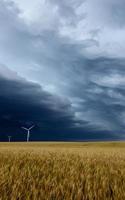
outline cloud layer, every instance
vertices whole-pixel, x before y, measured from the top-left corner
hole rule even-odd
[[[100,139],[115,138],[124,139],[124,132],[125,124],[124,120],[125,110],[125,83],[124,79],[125,75],[125,51],[124,39],[125,30],[124,17],[124,4],[123,0],[118,1],[114,0],[110,1],[98,0],[91,1],[71,0],[68,1],[64,0],[36,0],[35,2],[14,0],[0,0],[0,24],[1,28],[0,41],[0,72],[1,106],[1,122],[4,126],[0,129],[2,133],[10,129],[17,131],[21,123],[33,123],[38,124],[39,130],[36,139],[41,138],[40,131],[44,128],[49,130],[45,135],[47,134],[46,138],[77,139]],[[52,131],[52,138],[48,133]],[[61,132],[58,133],[57,128]]]

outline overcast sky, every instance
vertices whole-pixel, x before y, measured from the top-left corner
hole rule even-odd
[[[6,136],[11,133],[18,140],[25,138],[25,131],[19,129],[21,125],[29,126],[34,123],[36,126],[32,133],[32,139],[37,140],[97,140],[120,139],[125,139],[125,11],[125,0],[37,0],[33,1],[27,0],[0,0],[0,136],[1,140],[6,140]]]

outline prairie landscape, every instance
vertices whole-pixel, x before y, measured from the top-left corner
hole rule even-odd
[[[105,142],[81,143],[83,142],[75,143],[51,142],[32,143],[0,143],[0,200],[124,200],[125,198],[125,142]]]

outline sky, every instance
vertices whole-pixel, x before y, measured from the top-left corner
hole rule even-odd
[[[70,141],[93,140],[125,140],[125,35],[125,4],[124,0],[46,0],[36,0],[31,2],[30,0],[0,0],[0,141],[6,141],[8,135],[12,135],[13,140],[18,141],[26,140],[25,130],[21,130],[21,126],[28,127],[35,123],[35,127],[32,131],[31,140],[59,140]]]

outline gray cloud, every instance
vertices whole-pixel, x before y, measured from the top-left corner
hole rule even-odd
[[[105,0],[96,0],[92,1],[88,0],[87,2],[86,0],[86,8],[88,11],[88,18],[91,17],[93,17],[93,21],[94,19],[95,23],[99,23],[100,26],[108,26],[110,28],[124,28],[125,24],[124,17],[125,16],[124,11],[125,7],[124,0],[118,0],[120,1],[114,0],[109,0],[111,1]]]
[[[125,74],[125,71],[123,67],[123,63],[125,63],[125,60],[110,59],[104,58],[99,58],[101,59],[96,59],[88,60],[88,65],[86,60],[86,64],[87,76],[85,79],[83,76],[84,70],[82,67],[79,73],[79,80],[81,80],[74,83],[75,87],[71,87],[70,90],[73,99],[74,96],[78,98],[79,98],[79,102],[77,103],[77,107],[76,109],[80,118],[88,120],[92,124],[94,124],[101,128],[105,128],[108,130],[120,131],[124,130],[124,126],[125,126],[124,120],[121,120],[121,116],[124,114],[125,110],[125,106],[124,101],[125,97],[124,84],[124,80],[123,78]],[[112,65],[112,68],[108,67]],[[83,77],[83,82],[82,80]]]
[[[78,8],[83,5],[85,1],[81,0],[76,1],[72,0],[67,1],[65,0],[61,1],[57,0],[53,0],[51,1],[49,0],[49,4],[50,2],[52,6],[56,6],[57,7],[57,11],[62,18],[63,23],[70,25],[72,25],[76,26],[78,21],[82,20],[81,19],[83,20],[85,16],[85,13],[79,14],[77,11]]]
[[[122,37],[124,32],[124,23],[122,11],[123,5],[123,1],[101,1],[95,0],[94,2],[86,1],[77,1],[73,0],[67,1],[50,0],[37,2],[39,6],[32,7],[31,10],[26,7],[24,1],[20,2],[16,0],[17,5],[11,1],[6,1],[2,0],[0,3],[0,25],[2,28],[0,38],[0,62],[5,64],[0,68],[1,80],[3,85],[8,85],[2,90],[11,97],[14,95],[14,99],[22,105],[23,98],[28,97],[30,100],[30,109],[41,121],[42,111],[49,120],[47,127],[60,126],[69,129],[70,125],[84,131],[91,130],[91,132],[96,131],[101,133],[105,130],[110,136],[109,131],[116,137],[122,138],[125,125],[123,118],[125,112],[124,105],[125,92],[124,89],[125,83],[124,78],[125,72],[124,68],[125,64],[124,53],[124,46]],[[10,71],[4,66],[7,66],[14,71],[18,72],[18,76],[15,72]],[[62,121],[55,120],[56,115],[61,117]],[[37,112],[34,109],[34,101],[37,108],[41,106]],[[113,34],[114,28],[117,29],[117,37]],[[9,83],[14,89],[11,94],[10,92]],[[22,93],[18,93],[16,86],[20,88]],[[100,138],[103,135],[95,135]],[[116,59],[112,56],[117,54]],[[17,97],[20,97],[20,102]],[[16,114],[21,111],[18,110]]]
[[[74,127],[75,126],[75,122],[74,115],[69,102],[58,97],[52,95],[42,90],[42,88],[37,84],[31,82],[27,82],[26,80],[19,78],[11,80],[12,76],[9,77],[11,78],[7,78],[4,76],[0,76],[0,103],[1,107],[0,112],[0,117],[1,127],[0,125],[1,135],[4,131],[7,135],[7,132],[15,131],[16,130],[20,130],[21,125],[25,124],[27,127],[27,123],[35,123],[35,124],[37,128],[45,130],[46,128],[50,130],[51,129],[53,130],[58,129],[56,130],[63,129],[69,129]],[[10,75],[13,73],[9,70],[7,71],[10,72]],[[36,138],[39,138],[39,135],[36,135]],[[19,138],[22,136],[17,136],[17,140]],[[40,130],[38,130],[39,134]]]
[[[32,139],[37,140],[42,140],[40,139],[49,140],[86,140],[91,139],[89,140],[96,139],[107,139],[107,136],[102,134],[104,130],[100,133],[95,129],[97,131],[94,131],[95,126],[91,126],[88,121],[75,118],[75,113],[73,109],[70,101],[63,99],[44,91],[40,85],[27,81],[17,76],[16,78],[12,80],[12,76],[13,72],[6,68],[6,71],[8,71],[8,77],[1,75],[0,78],[0,103],[1,107],[0,112],[0,140],[6,140],[8,134],[12,134],[14,140],[25,140],[25,135],[21,130],[20,126],[29,126],[32,124],[36,125],[35,131],[33,132]],[[118,137],[114,137],[110,131],[108,137],[110,140],[112,137],[116,139]],[[9,77],[10,73],[10,79]]]

